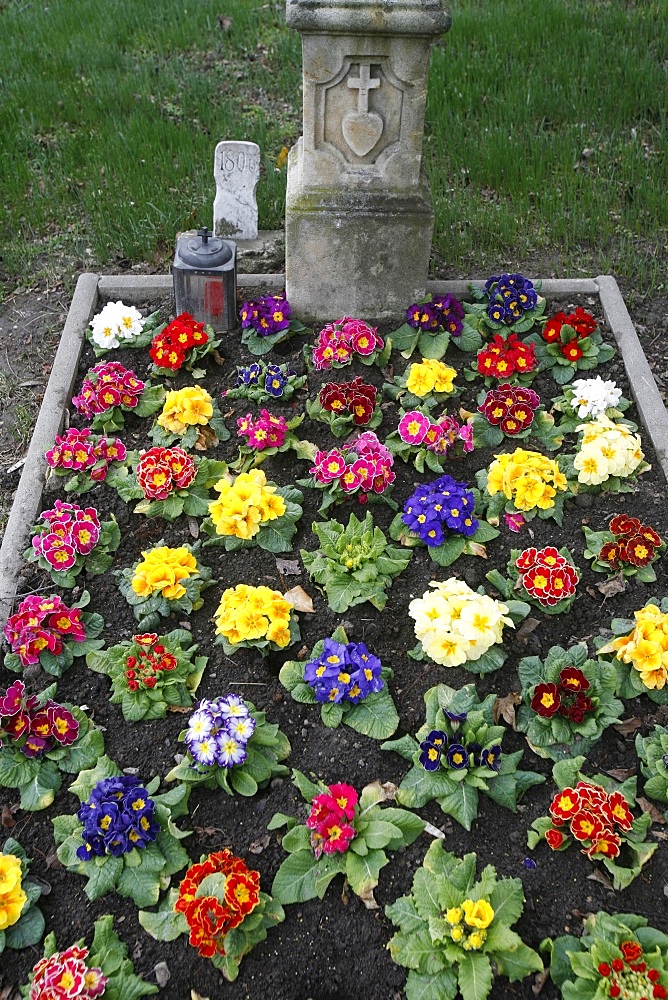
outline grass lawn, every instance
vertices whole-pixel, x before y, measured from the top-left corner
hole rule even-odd
[[[0,277],[6,292],[35,273],[67,272],[75,260],[92,267],[124,260],[168,262],[178,229],[212,223],[214,145],[221,138],[253,139],[261,145],[264,167],[258,191],[261,228],[282,226],[285,173],[281,151],[298,139],[301,115],[299,36],[284,26],[284,4],[244,0],[51,0],[49,5],[0,0],[0,193]],[[453,29],[434,48],[430,81],[425,152],[436,204],[434,271],[443,276],[490,273],[498,266],[540,262],[557,273],[613,271],[647,293],[665,284],[668,235],[668,166],[666,124],[668,85],[668,2],[664,0],[452,0]]]

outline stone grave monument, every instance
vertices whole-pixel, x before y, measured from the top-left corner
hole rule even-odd
[[[255,240],[258,236],[258,210],[255,194],[260,172],[260,148],[256,143],[244,141],[220,141],[215,148],[214,177],[216,184],[216,194],[213,208],[214,234],[219,237],[243,240]]]
[[[421,157],[430,47],[434,38],[448,30],[451,21],[440,0],[287,0],[287,23],[302,34],[303,76],[303,135],[289,154],[286,206],[286,292],[292,306],[302,318],[319,321],[350,315],[374,319],[397,317],[425,291],[434,221],[431,193]]]

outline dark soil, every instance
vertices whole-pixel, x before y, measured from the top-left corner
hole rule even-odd
[[[654,463],[633,494],[582,496],[569,500],[563,529],[551,521],[533,520],[519,537],[506,532],[488,545],[489,559],[464,557],[448,570],[439,569],[423,550],[416,550],[407,570],[395,582],[383,614],[366,603],[339,620],[305,573],[282,579],[272,555],[257,549],[228,555],[213,547],[202,555],[218,580],[189,624],[209,662],[199,692],[204,698],[238,690],[287,733],[293,748],[288,763],[327,782],[348,781],[358,788],[375,779],[399,783],[408,768],[405,761],[345,727],[332,732],[321,725],[317,708],[295,704],[277,681],[279,664],[300,648],[264,660],[247,649],[228,659],[214,643],[212,619],[222,590],[240,582],[263,583],[281,590],[300,583],[313,597],[317,614],[300,616],[303,645],[308,649],[343,623],[351,639],[362,640],[395,671],[392,692],[402,720],[397,735],[416,732],[424,718],[423,692],[440,681],[456,686],[475,681],[480,695],[518,690],[516,664],[523,655],[545,654],[551,645],[591,641],[617,616],[629,616],[651,596],[668,594],[666,564],[659,565],[656,585],[630,583],[628,591],[606,600],[596,587],[602,580],[582,557],[584,523],[599,531],[614,512],[636,513],[668,537],[666,483],[644,436],[647,460]],[[78,801],[64,786],[52,807],[37,814],[3,812],[4,833],[18,838],[34,861],[32,872],[51,887],[40,904],[61,948],[90,932],[94,918],[111,911],[139,973],[153,981],[155,964],[166,961],[172,976],[161,995],[178,1000],[192,996],[284,1000],[353,1000],[363,995],[385,1000],[401,997],[406,970],[393,964],[385,946],[394,931],[382,908],[407,891],[431,839],[426,833],[382,870],[375,895],[381,908],[372,913],[335,878],[324,899],[286,908],[286,919],[243,962],[237,983],[230,984],[182,938],[168,945],[153,941],[139,926],[135,904],[114,894],[90,904],[84,895],[82,878],[63,869],[55,859],[51,818],[77,809]],[[495,566],[505,571],[509,548],[527,545],[568,545],[582,572],[579,595],[569,614],[551,618],[533,611],[541,625],[523,641],[507,638],[508,660],[502,671],[480,678],[463,670],[417,664],[405,654],[416,643],[406,605],[425,591],[429,580],[458,576],[474,587],[485,582],[485,572]],[[446,833],[445,848],[458,854],[477,851],[480,867],[490,861],[501,876],[520,876],[528,902],[517,928],[530,946],[567,931],[579,933],[582,915],[592,911],[637,912],[665,930],[664,886],[668,881],[668,858],[664,842],[639,877],[624,893],[615,893],[596,880],[594,866],[575,849],[553,854],[543,843],[534,854],[536,869],[527,868],[526,830],[533,819],[545,813],[552,794],[551,763],[533,755],[521,734],[508,730],[503,750],[526,749],[522,765],[549,776],[546,784],[530,791],[514,816],[483,797],[478,818],[469,834],[442,814],[434,803],[420,814]],[[251,800],[195,789],[190,795],[190,827],[196,832],[185,843],[192,859],[228,846],[259,870],[266,891],[284,855],[276,834],[263,846],[267,823],[276,810],[303,816],[302,797],[287,779],[278,779]],[[179,714],[151,723],[125,724],[119,707],[108,704],[109,682],[77,660],[58,684],[58,699],[87,706],[97,723],[105,728],[105,750],[123,768],[137,768],[145,781],[172,768],[184,719]],[[104,512],[114,511],[123,531],[113,568],[127,567],[162,537],[171,545],[192,540],[186,518],[171,525],[135,515],[103,484],[85,498]],[[105,638],[110,645],[136,632],[136,623],[110,573],[90,580],[92,607],[106,617]],[[638,767],[632,739],[610,728],[588,757],[586,771]],[[39,950],[3,954],[0,988],[24,983]],[[668,712],[643,697],[627,703],[625,718],[638,717],[643,733],[668,720]],[[284,485],[306,475],[308,466],[286,454],[264,463],[268,477]],[[311,528],[321,496],[308,489],[294,550],[317,547]],[[206,385],[213,394],[234,383],[231,376],[240,353],[234,337],[223,368],[211,364]],[[492,450],[478,451],[464,461],[446,464],[445,470],[472,484],[475,471],[491,460]],[[228,406],[232,439],[216,449],[214,456],[230,460],[236,455],[235,417],[258,407],[242,399]],[[126,432],[120,435],[129,447],[147,447],[149,422],[126,417]],[[512,985],[497,979],[491,998],[534,997],[533,978]],[[412,468],[397,462],[394,497],[402,504],[419,478]],[[50,586],[47,576],[27,566],[20,580],[19,594]],[[112,356],[143,376],[148,368],[145,352],[125,350]],[[326,377],[344,381],[356,374],[381,385],[379,371],[356,364]],[[332,442],[326,426],[306,421],[298,433],[323,446]],[[308,338],[298,337],[278,351],[302,370],[301,348]],[[620,358],[597,370],[627,388]],[[548,376],[533,383],[546,401],[561,392]],[[386,530],[394,514],[383,504],[372,507],[375,521]],[[350,501],[332,514],[342,521],[365,509]],[[40,690],[50,680],[38,669],[28,674],[32,690]],[[381,439],[396,427],[392,404],[387,404]],[[452,348],[448,359],[459,371],[471,359]],[[479,384],[467,385],[461,402],[470,409]],[[2,790],[0,808],[14,805],[18,795]],[[305,392],[296,401],[277,410],[290,413],[303,407]],[[81,361],[80,376],[95,360],[88,347]],[[323,379],[317,372],[309,378],[311,396]],[[540,994],[547,999],[558,995],[549,981]],[[14,677],[0,667],[0,690]],[[47,507],[61,493],[45,493]],[[176,385],[188,384],[187,375],[179,375]],[[551,310],[571,304],[552,301]]]

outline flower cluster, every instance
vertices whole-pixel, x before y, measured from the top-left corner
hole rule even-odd
[[[218,535],[228,535],[243,539],[251,539],[260,531],[262,524],[280,517],[287,511],[285,500],[277,492],[277,486],[267,484],[266,474],[261,470],[255,469],[245,473],[239,474],[233,482],[226,478],[221,479],[214,486],[221,496],[209,504],[209,513]]]
[[[80,430],[68,428],[65,434],[56,436],[54,447],[46,452],[45,458],[50,468],[67,472],[75,472],[89,471],[91,479],[96,482],[104,481],[112,461],[125,461],[127,453],[125,445],[118,438],[93,435],[88,428]]]
[[[473,451],[473,428],[470,422],[460,424],[455,417],[445,414],[435,421],[416,409],[403,414],[398,426],[398,434],[401,441],[414,446],[421,446],[438,455],[443,455],[460,443],[465,454]]]
[[[56,952],[48,957],[40,959],[33,968],[33,978],[27,1000],[92,1000],[102,996],[105,992],[108,981],[101,968],[88,966],[85,961],[89,953],[86,947],[74,945],[61,952]]]
[[[37,532],[32,539],[32,547],[36,557],[43,557],[52,569],[58,571],[67,571],[75,565],[78,556],[87,556],[95,547],[100,537],[101,527],[97,510],[92,507],[83,508],[57,499],[53,509],[42,512],[37,528]]]
[[[141,313],[133,306],[127,306],[121,301],[107,303],[101,311],[91,320],[91,339],[99,348],[106,350],[118,348],[122,342],[129,342],[135,339],[142,332],[143,320]]]
[[[487,936],[487,929],[493,920],[496,913],[488,901],[483,898],[475,901],[468,899],[463,900],[460,906],[450,908],[445,911],[445,919],[450,928],[450,939],[462,947],[464,951],[479,951],[483,946]]]
[[[70,608],[56,595],[46,598],[31,594],[20,603],[17,611],[10,616],[4,629],[4,636],[11,648],[12,652],[18,655],[23,667],[39,662],[42,651],[47,650],[57,656],[63,651],[63,640],[82,643],[86,638],[86,630],[81,620],[82,610],[76,607]]]
[[[599,485],[605,482],[611,477],[625,478],[633,474],[644,459],[640,436],[632,432],[625,423],[616,423],[603,414],[590,422],[578,425],[577,429],[583,433],[573,464],[578,473],[578,481],[586,485]]]
[[[230,930],[239,926],[260,902],[259,886],[260,878],[259,872],[249,869],[244,861],[226,849],[210,855],[204,860],[191,866],[179,886],[178,898],[174,904],[175,911],[184,915],[189,931],[189,943],[198,949],[198,954],[207,958],[225,954],[225,937]],[[201,886],[206,881],[207,886],[221,886],[217,893],[205,894]],[[221,876],[219,881],[213,876]]]
[[[555,314],[545,325],[542,332],[543,339],[548,343],[555,343],[559,341],[559,350],[566,359],[572,362],[577,362],[583,355],[583,350],[578,344],[578,340],[586,338],[596,331],[598,325],[592,315],[582,308],[578,306],[575,311],[567,315],[561,311]],[[574,336],[563,343],[562,329],[565,325],[574,331]]]
[[[365,644],[350,642],[346,644],[337,642],[332,638],[326,638],[321,655],[307,663],[304,669],[304,680],[314,689],[316,702],[335,704],[342,702],[357,704],[371,694],[383,690],[384,682],[381,676],[382,666],[380,659],[371,653]]]
[[[457,374],[454,369],[438,360],[423,358],[420,363],[414,363],[409,367],[406,383],[406,389],[416,396],[422,398],[433,393],[452,393],[454,389],[454,380]]]
[[[432,482],[418,487],[405,503],[402,520],[425,544],[431,547],[441,545],[446,536],[444,529],[466,536],[474,534],[479,524],[478,520],[473,516],[475,503],[474,495],[465,482],[459,482],[448,475],[444,475]]]
[[[543,718],[549,719],[558,713],[572,723],[581,724],[587,716],[596,712],[596,705],[586,693],[590,689],[590,684],[583,672],[574,666],[567,666],[560,671],[558,682],[539,683],[534,689],[531,700],[531,709]]]
[[[507,383],[487,392],[484,402],[477,409],[493,427],[498,425],[505,435],[513,436],[520,433],[532,424],[535,411],[540,404],[540,399],[537,393],[529,388],[512,386]]]
[[[634,613],[636,625],[631,633],[613,640],[610,645],[619,660],[630,665],[639,673],[641,681],[646,688],[662,690],[668,680],[668,615],[660,610],[655,604],[650,603]]]
[[[452,735],[442,730],[431,730],[420,744],[419,762],[425,770],[429,772],[438,770],[443,765],[455,771],[460,771],[473,767],[485,767],[498,774],[501,766],[501,746],[497,744],[485,749],[477,742],[464,744],[458,733],[459,725],[467,720],[467,712],[455,713],[444,709],[444,714],[453,729]]]
[[[314,853],[317,859],[323,854],[345,853],[357,834],[353,824],[358,797],[355,787],[345,784],[328,785],[328,792],[316,795],[312,800],[310,812],[305,825],[311,832],[310,839]]]
[[[444,330],[454,337],[461,336],[463,325],[464,310],[460,301],[452,294],[432,296],[431,302],[415,303],[409,307],[406,313],[406,321],[412,328],[427,332],[435,333],[439,330]]]
[[[570,406],[577,411],[577,415],[580,419],[595,418],[605,415],[607,409],[616,407],[622,395],[622,390],[617,387],[615,382],[610,380],[604,380],[599,376],[590,378],[574,380],[565,390]]]
[[[213,414],[212,396],[201,386],[191,386],[176,390],[170,390],[166,396],[162,412],[157,419],[157,423],[167,431],[181,437],[190,427],[198,425],[206,425]]]
[[[396,476],[392,469],[394,458],[387,448],[381,443],[373,431],[362,432],[355,440],[346,444],[340,449],[335,448],[328,451],[317,451],[314,460],[315,464],[309,471],[318,485],[326,487],[332,485],[350,494],[360,491],[360,501],[365,501],[369,492],[381,494],[391,486],[395,480]]]
[[[534,310],[538,301],[538,297],[532,282],[518,273],[512,274],[503,273],[499,276],[491,276],[484,285],[484,290],[489,297],[487,312],[488,317],[494,322],[503,323],[509,326],[523,317],[524,313]]]
[[[189,720],[185,736],[185,742],[195,765],[229,768],[244,762],[247,756],[246,747],[255,729],[256,721],[243,699],[234,693],[211,700],[201,700]]]
[[[161,828],[154,817],[154,803],[137,777],[130,775],[121,775],[103,779],[94,786],[87,801],[83,802],[77,814],[78,819],[83,825],[82,835],[83,843],[76,853],[80,861],[88,861],[95,857],[110,855],[118,857],[137,848],[142,849],[155,840]]]
[[[560,602],[573,597],[579,577],[576,567],[554,547],[549,546],[539,550],[532,546],[522,551],[514,564],[519,573],[522,586],[529,596],[535,598],[542,606],[553,607]]]
[[[158,546],[150,550],[142,552],[142,558],[135,567],[131,583],[133,592],[142,597],[148,597],[158,590],[166,600],[178,600],[186,594],[186,590],[181,581],[186,580],[199,572],[195,555],[185,546],[174,548],[165,546]]]
[[[209,339],[203,324],[195,321],[192,315],[184,312],[178,316],[153,338],[149,352],[151,358],[157,367],[176,371],[185,363],[188,350],[206,345]]]
[[[134,646],[125,661],[125,678],[127,687],[129,691],[154,688],[159,680],[161,671],[172,672],[178,665],[177,657],[166,649],[164,645],[158,642],[158,633],[145,633],[132,636]]]
[[[614,858],[619,855],[622,841],[618,831],[627,832],[631,830],[634,818],[628,801],[621,792],[607,793],[602,786],[579,780],[575,788],[566,787],[555,795],[548,809],[554,828],[546,830],[545,839],[554,851],[566,845],[568,840],[560,828],[567,822],[573,837],[584,845],[583,853],[593,860],[603,857]]]
[[[22,886],[22,869],[20,859],[14,855],[0,853],[0,934],[17,923],[28,897]]]
[[[67,708],[49,699],[40,706],[37,696],[27,696],[25,685],[19,679],[11,685],[0,699],[0,732],[8,736],[16,747],[28,758],[40,757],[56,747],[68,746],[75,742],[79,733],[79,723]]]
[[[330,369],[333,365],[342,366],[351,362],[354,356],[367,357],[384,348],[384,342],[374,329],[362,320],[348,317],[327,324],[320,332],[312,352],[313,364],[317,370]]]
[[[604,981],[607,996],[612,998],[639,997],[656,1000],[664,1000],[668,995],[668,990],[660,982],[661,972],[642,960],[644,955],[642,946],[637,941],[627,940],[621,942],[619,947],[623,958],[615,958],[608,962],[601,962],[597,967],[597,971]],[[650,961],[657,959],[655,954],[651,956]]]
[[[323,409],[336,415],[351,414],[354,425],[363,425],[368,423],[372,418],[376,401],[377,391],[373,385],[363,383],[361,377],[355,377],[352,381],[341,383],[328,382],[324,384],[319,395],[320,404]]]
[[[262,451],[267,448],[279,448],[284,444],[288,429],[286,419],[282,416],[272,416],[264,407],[260,412],[260,416],[256,419],[249,413],[237,419],[238,436],[246,438],[246,446],[256,451]]]
[[[280,649],[290,644],[290,616],[292,606],[280,593],[265,586],[251,586],[240,584],[224,591],[215,617],[217,634],[222,636],[231,645],[254,640],[265,640],[275,643]]]
[[[535,508],[546,510],[554,506],[558,491],[566,491],[568,487],[566,478],[561,471],[557,461],[546,457],[538,452],[517,448],[514,452],[498,455],[488,468],[486,489],[491,497],[502,491],[507,499],[512,501],[519,511],[529,511]]]
[[[290,324],[291,310],[290,305],[284,295],[264,296],[252,301],[244,302],[240,311],[241,329],[253,328],[259,336],[269,336],[286,330]]]
[[[119,406],[131,409],[136,407],[140,396],[146,385],[143,381],[139,380],[133,371],[127,369],[118,362],[101,362],[90,369],[84,378],[79,395],[72,398],[72,402],[78,412],[89,418]]]
[[[431,581],[429,586],[435,589],[410,602],[408,610],[415,623],[415,633],[426,654],[437,663],[447,666],[456,666],[483,656],[493,644],[501,642],[504,624],[514,628],[512,620],[507,616],[508,606],[485,595],[478,594],[462,581],[452,578],[444,582]]]
[[[491,377],[504,381],[516,374],[532,373],[537,365],[537,361],[534,344],[530,343],[523,343],[512,331],[506,338],[500,334],[495,334],[491,342],[477,353],[477,371],[484,376]]]
[[[291,377],[295,376],[296,372],[287,365],[268,364],[261,360],[244,367],[238,367],[235,389],[261,387],[265,393],[277,398],[282,397]],[[229,394],[230,390],[226,390],[221,394],[224,396]]]
[[[154,447],[141,454],[135,470],[138,484],[146,499],[163,501],[174,491],[184,489],[191,485],[197,474],[197,470],[193,460],[181,447],[171,448]]]
[[[658,550],[664,543],[653,527],[644,524],[637,518],[625,515],[616,515],[609,521],[609,529],[615,540],[604,543],[598,555],[598,559],[608,564],[611,569],[616,571],[627,565],[638,567],[646,566],[656,558]]]

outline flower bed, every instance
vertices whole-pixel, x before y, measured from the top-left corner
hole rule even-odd
[[[657,581],[645,587],[641,573],[627,578],[627,592],[600,592],[609,579],[584,558],[585,528],[604,532],[613,514],[635,515],[668,538],[665,486],[656,467],[638,478],[637,493],[565,496],[562,524],[538,516],[514,534],[503,513],[518,517],[512,507],[475,508],[478,519],[497,518],[498,536],[470,549],[446,568],[433,563],[428,546],[404,547],[389,531],[396,512],[382,502],[372,507],[373,520],[391,546],[412,558],[383,593],[388,599],[382,613],[367,600],[336,613],[306,571],[299,554],[319,547],[310,525],[333,519],[346,526],[352,512],[363,522],[366,512],[356,493],[319,516],[322,492],[302,486],[304,508],[289,550],[277,555],[258,546],[234,550],[208,545],[201,518],[184,513],[171,522],[137,513],[104,481],[80,503],[96,507],[103,521],[114,513],[121,535],[110,569],[91,579],[85,569],[75,583],[92,591],[88,611],[103,616],[106,649],[148,630],[164,637],[175,629],[190,630],[200,655],[210,658],[194,697],[212,700],[231,690],[253,704],[289,741],[292,753],[279,761],[328,786],[340,782],[361,790],[375,779],[400,785],[411,765],[397,753],[381,752],[379,740],[347,724],[353,705],[337,730],[323,725],[319,705],[295,700],[278,677],[286,661],[307,667],[314,646],[344,626],[348,643],[363,643],[388,671],[386,682],[401,721],[393,739],[418,733],[425,722],[424,694],[438,684],[460,689],[473,681],[479,701],[499,695],[495,725],[506,726],[503,755],[524,751],[521,767],[546,777],[546,783],[527,788],[516,814],[483,793],[470,832],[446,817],[434,798],[414,812],[447,835],[446,850],[460,858],[475,850],[479,873],[490,862],[502,878],[520,878],[527,903],[513,930],[535,951],[544,937],[558,938],[567,924],[580,930],[570,911],[590,912],[609,908],[611,896],[602,883],[586,880],[595,867],[574,847],[565,852],[526,849],[526,831],[532,821],[547,813],[554,790],[550,762],[532,754],[524,735],[503,723],[514,707],[507,694],[521,689],[516,666],[530,655],[545,660],[551,647],[585,642],[594,658],[593,638],[614,619],[629,619],[650,600],[668,595],[668,580],[662,558],[653,563]],[[337,874],[323,899],[285,905],[285,920],[269,928],[266,941],[242,959],[237,982],[222,984],[220,972],[180,935],[168,945],[147,935],[138,922],[136,905],[113,892],[95,913],[114,913],[116,930],[135,956],[136,973],[154,983],[154,965],[165,961],[172,975],[164,995],[241,998],[263,994],[281,1000],[304,996],[354,998],[367,980],[377,1000],[392,1000],[405,986],[407,969],[394,963],[386,946],[397,929],[382,910],[410,892],[432,838],[425,832],[399,854],[391,847],[372,894],[381,910],[372,914]],[[429,581],[456,578],[502,602],[505,598],[484,579],[494,569],[507,578],[511,550],[567,548],[580,572],[576,598],[566,613],[549,618],[536,601],[526,617],[503,629],[504,665],[490,674],[406,656],[417,642],[407,605],[427,592]],[[280,842],[286,830],[266,831],[271,817],[278,812],[305,825],[309,806],[279,767],[254,796],[226,795],[216,783],[193,781],[186,816],[176,829],[195,831],[182,843],[192,863],[227,848],[243,859],[268,893],[286,854]],[[110,702],[110,680],[88,669],[80,656],[58,681],[57,701],[81,706],[105,732],[105,754],[145,785],[179,767],[186,746],[178,740],[195,708],[186,697],[163,717],[126,724],[121,705]],[[80,876],[46,863],[54,848],[51,818],[75,813],[77,805],[64,780],[52,806],[32,816],[10,810],[20,796],[11,788],[0,788],[3,819],[33,860],[31,874],[52,884],[38,904],[63,949],[93,930]],[[144,553],[159,546],[193,546],[200,541],[196,559],[216,582],[201,591],[202,607],[193,612],[178,606],[170,618],[139,625],[112,572],[134,566]],[[306,385],[287,399],[221,398],[221,392],[236,383],[237,365],[253,363],[236,333],[219,346],[224,366],[204,358],[208,376],[200,381],[217,401],[230,429],[250,411],[256,419],[262,407],[290,419],[304,412],[306,399],[316,399],[324,381],[351,382],[356,376],[375,387],[386,419],[375,429],[382,443],[398,424],[399,409],[381,392],[391,375],[356,359],[341,371],[309,371]],[[283,595],[300,585],[313,599],[315,612],[295,609],[302,640],[260,654],[252,639],[235,650],[215,645],[215,616],[223,591],[240,585],[264,586]],[[417,487],[446,474],[476,489],[475,473],[518,446],[541,453],[551,460],[574,450],[579,435],[571,430],[561,450],[548,452],[535,437],[478,449],[422,473],[402,461],[395,461],[392,497],[401,509]],[[667,722],[653,699],[616,693],[625,706],[622,718],[641,718],[643,728],[622,733],[609,726],[587,754],[585,774],[639,768],[632,738]],[[646,912],[648,877],[659,895],[668,877],[663,842],[642,872],[617,901],[622,912]],[[438,406],[435,412],[476,411],[483,380],[466,381],[462,373],[474,358],[452,343],[444,360],[460,374],[461,398]],[[282,489],[307,477],[313,461],[292,451],[272,454],[262,466],[267,480]],[[128,451],[150,450],[152,420],[127,411],[121,437]],[[314,343],[317,330],[298,335],[265,358],[304,373],[302,349]],[[341,446],[326,424],[306,419],[297,434],[325,453]],[[148,352],[122,347],[106,356],[148,380],[152,366]],[[6,983],[25,982],[36,956],[11,949],[3,957]],[[59,587],[33,562],[24,576],[20,592],[59,593]],[[532,998],[532,977],[512,985],[499,974],[489,996]],[[538,373],[531,385],[546,410],[562,390],[549,374]],[[206,458],[234,464],[240,440],[234,436],[209,449]],[[618,357],[596,371],[631,397]],[[50,679],[32,664],[26,684],[35,694],[47,687]],[[396,376],[423,357],[417,351],[405,362],[395,350],[389,358]],[[83,354],[76,386],[96,361],[90,346]],[[185,370],[170,378],[167,391],[193,384]],[[44,510],[69,496],[62,490],[44,495]],[[547,316],[579,304],[548,302]],[[10,686],[16,675],[3,671],[0,690]],[[64,591],[63,599],[73,607],[81,594]],[[654,460],[641,426],[643,448],[650,463]],[[185,876],[185,868],[172,876],[172,889]],[[634,406],[623,417],[640,424]],[[393,809],[407,806],[389,801],[378,811]],[[555,997],[547,983],[542,996]],[[73,426],[87,425],[74,414]],[[385,341],[392,330],[379,329]]]

